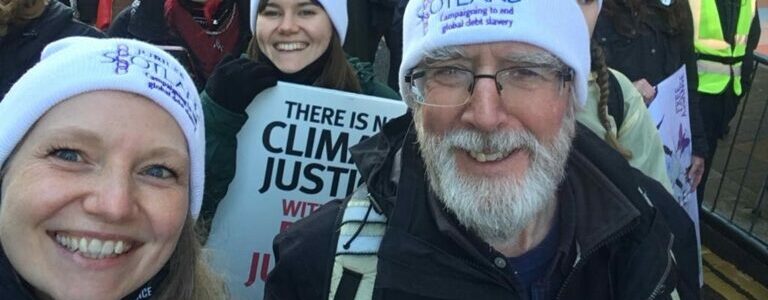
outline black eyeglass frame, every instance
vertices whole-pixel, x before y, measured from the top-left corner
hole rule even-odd
[[[476,81],[480,78],[486,78],[493,79],[498,93],[501,94],[502,88],[503,88],[499,82],[498,77],[502,72],[507,72],[511,70],[522,69],[540,68],[553,70],[558,75],[558,79],[562,81],[563,85],[567,82],[573,81],[575,77],[575,71],[569,67],[561,67],[550,65],[525,65],[506,68],[499,70],[494,74],[476,74],[472,71],[467,69],[452,66],[430,67],[413,68],[404,78],[405,82],[408,83],[410,89],[413,89],[415,80],[424,76],[427,71],[439,69],[446,70],[456,70],[472,74],[473,82],[469,85],[468,90],[469,94],[472,95]],[[455,106],[460,106],[466,104],[467,102],[456,105],[441,105],[426,103],[423,98],[416,101],[417,102],[424,105],[435,106],[446,106],[450,107]],[[560,85],[560,89],[564,88]]]

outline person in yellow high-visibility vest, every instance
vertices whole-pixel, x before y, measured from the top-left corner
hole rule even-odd
[[[749,79],[753,69],[753,52],[759,40],[760,32],[760,25],[756,9],[756,0],[689,0],[694,20],[694,41],[698,59],[697,63],[699,78],[698,92],[700,96],[700,107],[706,133],[709,152],[706,158],[704,178],[705,182],[698,187],[699,205],[702,202],[706,180],[717,145],[717,140],[728,133],[728,125],[735,113],[740,99],[749,86]]]

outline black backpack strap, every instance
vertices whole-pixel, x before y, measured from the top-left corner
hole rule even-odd
[[[350,270],[346,268],[343,268],[342,276],[334,297],[334,300],[353,300],[357,293],[358,288],[362,279],[363,275],[357,272]]]
[[[616,126],[616,132],[618,135],[619,127],[620,129],[625,116],[624,113],[624,98],[622,89],[616,77],[612,71],[608,71],[609,75],[609,84],[610,88],[608,100],[608,112],[614,119]]]

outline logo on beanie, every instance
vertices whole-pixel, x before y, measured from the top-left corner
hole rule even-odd
[[[147,80],[146,84],[149,89],[163,93],[175,103],[179,105],[187,115],[195,130],[197,130],[200,117],[200,108],[197,103],[190,103],[189,98],[197,91],[178,64],[173,64],[166,59],[155,52],[161,50],[154,50],[137,47],[132,48],[125,44],[118,44],[114,51],[103,52],[103,57],[108,59],[103,62],[114,66],[113,73],[120,75],[125,75],[132,71],[144,74]]]
[[[416,12],[417,18],[422,24],[423,34],[427,35],[430,30],[438,30],[441,35],[457,29],[481,26],[511,27],[513,23],[513,16],[515,12],[513,4],[523,1],[524,0],[425,0]],[[436,22],[433,29],[429,22],[431,18]]]

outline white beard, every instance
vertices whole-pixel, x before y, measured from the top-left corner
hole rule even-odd
[[[420,150],[425,162],[430,184],[438,197],[456,216],[461,224],[474,232],[487,243],[492,245],[513,243],[519,235],[547,205],[554,204],[557,189],[564,176],[566,164],[575,130],[575,118],[572,113],[566,113],[563,124],[551,145],[543,146],[530,131],[517,131],[495,132],[489,134],[467,129],[459,129],[448,132],[443,136],[432,135],[423,129],[420,113],[415,113],[416,127]],[[530,159],[529,167],[521,178],[511,175],[500,178],[461,173],[457,167],[454,153],[460,149],[467,151],[506,152],[516,148],[521,148],[529,151]]]

